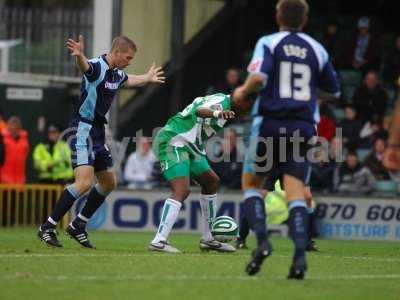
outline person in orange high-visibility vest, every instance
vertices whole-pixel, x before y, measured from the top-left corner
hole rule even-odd
[[[15,116],[11,116],[7,122],[7,127],[1,131],[1,142],[0,142],[2,150],[0,150],[1,156],[0,163],[2,162],[0,169],[0,173],[1,183],[18,184],[24,184],[26,180],[26,161],[29,150],[28,131],[23,130],[21,120]]]

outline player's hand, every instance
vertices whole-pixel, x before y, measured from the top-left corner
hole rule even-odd
[[[162,67],[156,67],[155,63],[154,62],[147,73],[148,81],[150,83],[165,83],[164,70],[163,72]]]
[[[71,52],[71,56],[78,56],[82,54],[83,54],[84,46],[83,36],[81,35],[79,35],[79,39],[80,40],[76,41],[72,39],[68,39],[67,43],[67,47]]]
[[[235,117],[235,112],[231,111],[220,111],[219,114],[218,118],[225,119],[225,120],[234,119]]]
[[[237,101],[242,101],[247,98],[247,94],[246,94],[243,86],[238,86],[240,87],[236,88],[232,94],[232,98]]]
[[[390,171],[399,171],[400,169],[400,149],[398,148],[390,147],[390,146],[386,148],[386,149],[383,156],[383,164],[387,170],[388,169]]]

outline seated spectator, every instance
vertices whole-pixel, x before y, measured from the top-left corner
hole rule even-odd
[[[226,94],[231,94],[235,88],[239,86],[240,84],[240,73],[239,69],[235,68],[231,67],[233,68],[230,68],[226,71],[225,80],[224,82],[221,82],[215,85],[215,86],[208,89],[207,94],[217,93],[218,92]]]
[[[333,182],[332,178],[333,178],[336,167],[336,163],[335,159],[331,157],[330,153],[327,155],[321,151],[317,151],[315,156],[316,162],[312,164],[312,169],[310,181],[310,185],[314,189],[312,190],[325,192],[329,191],[333,191]]]
[[[33,155],[34,167],[37,172],[37,175],[41,183],[54,183],[65,184],[73,179],[73,173],[71,161],[71,152],[67,143],[60,139],[61,131],[59,126],[51,125],[48,128],[47,138],[36,146],[33,151]]]
[[[346,156],[346,160],[339,169],[335,176],[334,183],[335,190],[342,193],[352,193],[356,194],[363,193],[369,193],[373,191],[375,187],[375,179],[369,169],[362,165],[358,160],[357,154],[353,151],[349,151]]]
[[[377,38],[370,33],[370,19],[367,17],[363,17],[358,20],[357,26],[358,30],[356,35],[354,36],[352,40],[345,44],[349,45],[349,46],[346,52],[345,59],[345,68],[360,70],[364,74],[370,70],[378,70],[380,65],[380,43]]]
[[[233,189],[241,189],[242,160],[237,156],[242,154],[238,153],[237,144],[237,137],[235,129],[229,128],[225,131],[221,149],[218,150],[215,157],[220,159],[222,161],[216,162],[210,161],[211,165],[213,169],[220,178],[220,185],[223,187]]]
[[[385,90],[381,86],[379,82],[378,74],[374,71],[369,71],[365,76],[363,84],[357,88],[352,98],[353,104],[355,108],[360,119],[364,122],[371,120],[372,116],[376,114],[383,117],[385,113],[387,106],[388,100],[388,96]]]
[[[347,147],[350,143],[352,146],[350,147],[358,147],[360,140],[360,134],[362,127],[362,123],[357,117],[357,113],[352,105],[347,105],[345,108],[345,118],[340,122],[338,127],[342,129],[343,143]]]
[[[151,148],[151,144],[150,139],[146,137],[142,137],[139,141],[137,146],[137,150],[131,154],[129,156],[126,163],[124,173],[124,178],[126,182],[128,187],[134,189],[150,189],[154,186],[153,173],[154,164],[156,160],[155,156]]]
[[[360,139],[359,148],[366,149],[371,149],[373,146],[375,140],[379,137],[387,138],[388,134],[388,133],[384,126],[383,118],[382,117],[378,115],[374,115],[371,120],[365,123],[360,132]]]
[[[7,122],[7,128],[3,129],[0,135],[1,142],[3,149],[0,153],[2,152],[3,159],[3,163],[0,168],[0,177],[2,183],[15,184],[24,184],[26,180],[26,161],[28,156],[29,148],[28,134],[27,131],[23,130],[21,120],[15,116],[11,116]]]
[[[321,113],[317,127],[318,136],[323,138],[329,141],[335,136],[336,130],[336,125],[333,118],[328,115],[330,114],[326,113],[326,110],[321,108]]]
[[[385,57],[383,65],[383,69],[382,74],[384,80],[393,88],[398,88],[400,84],[400,35],[398,35],[395,40],[395,44],[394,46],[388,53]]]
[[[342,46],[338,32],[338,23],[335,21],[331,21],[333,22],[329,22],[327,26],[326,31],[322,39],[322,43],[328,53],[332,63],[336,69],[337,68],[340,67],[340,51]]]
[[[369,155],[366,158],[364,162],[365,166],[369,169],[374,176],[376,180],[390,180],[390,176],[389,173],[383,165],[382,161],[383,159],[383,154],[385,150],[385,140],[383,137],[379,137],[375,139],[373,149]]]

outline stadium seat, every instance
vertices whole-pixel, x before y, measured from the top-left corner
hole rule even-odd
[[[345,117],[345,113],[343,109],[339,108],[335,108],[333,111],[334,116],[336,121],[340,121],[344,119]]]
[[[382,193],[395,194],[398,190],[396,182],[395,182],[391,180],[380,180],[376,182],[375,188],[376,192]]]
[[[371,151],[370,149],[357,149],[357,156],[360,162],[363,162],[368,155]]]
[[[359,86],[362,81],[362,76],[360,72],[355,70],[342,70],[338,72],[338,74],[342,84],[342,88],[344,99],[349,103],[351,103],[351,100],[353,96],[355,89]]]

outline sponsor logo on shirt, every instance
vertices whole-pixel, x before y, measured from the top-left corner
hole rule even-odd
[[[106,80],[105,84],[105,88],[110,89],[114,89],[112,90],[117,89],[118,89],[119,85],[119,83],[115,83],[107,82]]]

